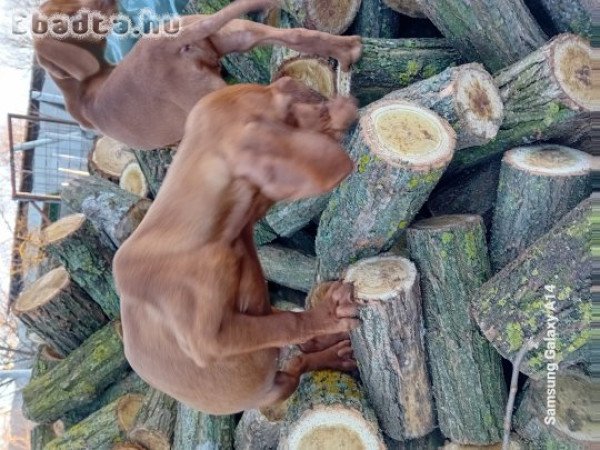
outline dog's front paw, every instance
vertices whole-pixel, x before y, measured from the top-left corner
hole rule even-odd
[[[312,301],[313,307],[310,311],[317,329],[320,330],[319,334],[331,334],[350,331],[356,328],[360,325],[358,318],[358,304],[354,301],[353,285],[350,283],[345,283],[338,281],[334,281],[326,284],[319,289],[319,293]]]
[[[360,36],[356,35],[352,36],[336,36],[336,53],[335,58],[338,60],[342,70],[347,71],[351,65],[360,59],[362,52],[362,40]]]

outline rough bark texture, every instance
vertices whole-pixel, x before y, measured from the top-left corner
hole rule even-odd
[[[513,147],[534,142],[558,139],[567,144],[578,141],[587,130],[586,119],[589,125],[590,106],[585,99],[591,97],[590,60],[585,58],[585,48],[589,53],[589,45],[575,35],[561,35],[513,65],[496,74],[494,80],[499,89],[504,105],[505,119],[495,139],[484,145],[457,153],[447,172],[455,173],[482,162]],[[574,61],[567,58],[556,58],[557,48],[564,46],[578,47],[581,52],[579,61]],[[568,93],[558,80],[554,71],[555,66],[570,75],[569,83],[579,89],[579,94]]]
[[[269,417],[259,410],[253,409],[244,412],[235,430],[235,450],[273,450],[277,449],[279,441],[280,431],[282,424],[280,417],[273,418]]]
[[[547,15],[550,20],[555,31],[560,33],[571,32],[590,38],[592,37],[592,31],[591,10],[593,0],[530,0],[526,1],[532,12],[534,8],[543,10]]]
[[[290,399],[286,417],[282,427],[279,445],[279,450],[298,450],[301,442],[313,441],[313,448],[328,448],[322,439],[328,439],[327,443],[332,446],[336,444],[341,448],[351,448],[352,444],[356,445],[360,435],[363,439],[356,448],[367,448],[374,450],[384,450],[385,446],[382,435],[380,434],[376,416],[363,395],[358,384],[350,375],[335,371],[313,371],[302,376],[299,387]],[[321,431],[324,427],[326,432]]]
[[[552,372],[553,378],[538,382],[530,381],[525,388],[524,393],[513,420],[514,428],[521,437],[527,441],[528,448],[532,450],[558,449],[563,450],[575,450],[592,449],[597,443],[597,434],[593,432],[595,420],[593,411],[595,398],[593,392],[597,392],[597,384],[585,378],[572,376],[557,376]],[[554,423],[545,422],[553,419]]]
[[[225,56],[221,61],[227,72],[239,83],[251,83],[268,84],[270,80],[269,64],[271,56],[271,46],[261,46],[253,49],[248,52],[240,53],[232,53]],[[214,14],[232,2],[229,0],[197,0],[197,12],[201,14]]]
[[[43,450],[47,444],[56,438],[57,436],[53,426],[53,424],[40,424],[33,427],[30,433],[30,450]]]
[[[78,286],[72,282],[67,272],[62,266],[49,272],[38,280],[21,294],[12,308],[13,312],[28,329],[34,332],[53,348],[59,355],[66,356],[78,347],[91,335],[107,323],[108,319],[98,304],[91,300],[87,294]]]
[[[376,413],[382,429],[387,436],[400,441],[424,436],[432,431],[435,425],[435,420],[423,338],[423,323],[418,275],[413,264],[408,259],[393,257],[376,257],[363,260],[348,268],[344,281],[354,283],[355,296],[362,305],[360,309],[361,326],[351,332],[352,345],[368,398]]]
[[[287,237],[291,236],[295,233],[303,228],[314,218],[319,216],[325,208],[328,202],[330,194],[327,194],[291,202],[285,202],[279,203],[272,207],[267,214],[264,220],[277,235]]]
[[[394,38],[398,37],[400,30],[400,17],[397,11],[390,8],[385,0],[361,0],[360,7],[358,13],[350,30],[351,34],[359,35],[363,37],[378,38]]]
[[[63,218],[44,229],[42,241],[44,250],[53,257],[60,261],[70,275],[72,280],[78,284],[102,309],[107,316],[112,319],[120,316],[119,300],[113,280],[111,267],[114,254],[114,248],[110,248],[102,237],[100,232],[81,213]],[[56,240],[52,236],[56,227],[63,227],[66,223],[72,221],[74,225],[69,224],[70,232]]]
[[[30,381],[41,376],[54,367],[64,358],[57,353],[50,347],[46,344],[41,344],[38,348],[32,364]]]
[[[254,241],[257,246],[264,245],[275,240],[278,236],[266,222],[263,219],[255,224],[253,232]]]
[[[591,194],[590,166],[587,154],[572,149],[551,145],[539,146],[514,149],[506,153],[502,162],[497,198],[497,204],[494,212],[490,246],[490,256],[493,272],[497,272],[545,233],[549,231],[556,222],[583,200]],[[521,156],[539,159],[539,163],[527,163],[526,166],[517,161]],[[586,162],[585,167],[581,164],[577,164],[577,160]],[[569,173],[563,173],[569,168]]]
[[[23,390],[23,414],[32,421],[43,423],[51,422],[58,419],[71,410],[83,407],[94,402],[99,393],[121,376],[128,366],[123,350],[123,346],[120,334],[120,323],[116,321],[108,324],[89,338],[77,349],[72,352],[62,361],[43,375],[32,380]]]
[[[432,77],[386,95],[385,99],[401,99],[412,100],[434,111],[449,122],[457,133],[457,141],[456,150],[485,144],[496,136],[504,117],[503,106],[499,93],[490,74],[479,64],[467,64],[456,67],[451,67]]]
[[[138,226],[151,204],[150,200],[132,194],[105,180],[94,177],[85,177],[69,181],[68,185],[61,191],[61,200],[71,211],[85,214],[95,227],[107,234],[116,247],[120,246]]]
[[[523,361],[520,370],[535,380],[546,376],[546,361],[545,352],[549,350],[556,353],[554,360],[562,369],[576,363],[586,362],[577,359],[584,356],[580,350],[589,339],[591,314],[590,293],[590,258],[589,254],[591,199],[586,199],[549,231],[479,289],[472,297],[472,313],[481,330],[503,357],[512,360],[527,339],[533,339],[542,344],[538,348],[529,352]]]
[[[383,0],[386,5],[390,8],[402,14],[415,18],[422,18],[426,17],[423,13],[418,5],[417,0]]]
[[[419,112],[425,115],[405,123],[396,116],[391,116],[390,121],[395,120],[394,125],[387,124],[385,129],[379,132],[376,126],[391,114],[397,114],[402,118],[405,106],[412,111],[414,104],[398,100],[382,100],[371,105],[364,111],[358,126],[349,141],[349,154],[356,164],[356,169],[332,194],[327,207],[321,217],[316,240],[316,250],[319,261],[319,275],[323,281],[337,278],[346,266],[360,258],[371,256],[389,248],[414,218],[437,183],[452,157],[455,140],[455,133],[445,120],[426,109],[416,106]],[[436,149],[426,163],[415,163],[409,148],[423,144],[421,148]],[[394,142],[385,147],[379,143],[388,133]],[[437,134],[439,139],[419,139],[412,136],[432,136],[431,132]],[[388,146],[399,148],[393,156],[386,154]]]
[[[202,413],[180,403],[177,406],[177,416],[173,440],[172,450],[206,449],[223,450],[234,450],[234,437],[235,421],[233,415],[221,416],[214,416]]]
[[[443,39],[431,38],[409,39],[385,39],[363,38],[363,49],[361,58],[351,69],[349,92],[358,99],[361,105],[365,105],[379,99],[394,90],[405,87],[413,83],[430,77],[459,62],[461,56]]]
[[[163,149],[158,149],[146,151],[135,150],[134,153],[137,161],[147,181],[152,197],[155,198],[162,183],[167,173],[169,167],[173,159],[174,151],[170,148],[161,148]]]
[[[150,387],[143,400],[142,405],[136,418],[135,422],[128,435],[130,440],[139,444],[148,450],[169,450],[173,436],[174,429],[177,411],[176,407],[177,401],[165,394],[153,388]]]
[[[299,291],[308,292],[314,283],[317,269],[317,263],[315,258],[304,254],[296,250],[276,245],[265,245],[257,249],[260,262],[267,280]]]
[[[341,34],[347,30],[356,15],[361,2],[360,0],[332,0],[325,2],[318,0],[282,0],[281,4],[283,9],[288,12],[299,26],[310,29],[313,29],[334,34]]]
[[[420,9],[436,26],[449,41],[460,51],[467,61],[480,61],[490,70],[496,71],[513,63],[524,57],[544,44],[546,37],[522,0],[439,0],[435,1],[417,0]]]
[[[136,413],[141,406],[142,396],[126,395],[92,414],[84,420],[70,428],[61,436],[49,443],[44,450],[66,450],[83,449],[106,450],[112,449],[114,444],[124,440],[132,424]]]
[[[419,270],[423,292],[424,315],[426,331],[425,339],[440,429],[445,436],[458,443],[471,444],[488,444],[500,442],[502,435],[504,406],[506,402],[506,386],[504,381],[501,359],[494,349],[480,333],[478,327],[470,317],[470,300],[472,295],[490,276],[490,268],[485,237],[485,230],[481,217],[473,215],[439,216],[417,222],[408,231],[408,242],[411,256]]]

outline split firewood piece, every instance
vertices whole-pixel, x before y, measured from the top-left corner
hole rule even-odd
[[[336,79],[336,75],[333,62],[321,57],[309,55],[305,55],[293,50],[283,47],[274,47],[271,59],[271,80],[274,81],[282,77],[287,76],[301,82],[322,95],[327,98],[333,97],[337,93]]]
[[[232,415],[216,416],[203,413],[178,402],[177,409],[177,417],[174,430],[172,450],[206,449],[225,450],[234,450],[234,443],[235,417]]]
[[[407,86],[415,82],[434,76],[450,66],[457,64],[461,59],[459,54],[445,39],[433,38],[394,39],[362,38],[363,45],[362,56],[351,68],[349,86],[338,86],[339,93],[345,95],[350,94],[358,99],[361,105],[366,105],[393,91]]]
[[[504,116],[504,107],[498,90],[491,75],[479,64],[467,64],[456,67],[449,68],[432,77],[386,95],[384,99],[403,99],[415,101],[425,107],[431,109],[447,120],[457,133],[457,141],[456,150],[486,144],[497,135]]]
[[[421,278],[424,315],[426,331],[425,339],[440,430],[446,436],[456,443],[485,445],[500,442],[502,438],[504,408],[507,396],[501,359],[497,352],[481,334],[476,323],[470,318],[470,305],[471,297],[491,275],[483,222],[479,215],[447,215],[418,221],[409,228],[407,233],[410,255],[417,265]]]
[[[138,196],[126,191],[103,179],[95,177],[85,177],[77,179],[70,180],[68,185],[64,187],[61,193],[61,200],[74,212],[83,213],[92,224],[107,235],[116,247],[120,246],[131,234],[137,227],[145,215],[151,204],[150,200]]]
[[[524,394],[513,419],[513,426],[518,435],[526,441],[531,449],[549,449],[553,448],[569,450],[592,449],[597,445],[597,417],[594,417],[594,396],[597,391],[597,384],[588,378],[577,376],[557,376],[555,372],[548,372],[548,378],[537,382],[530,380],[525,388]]]
[[[536,380],[546,378],[547,354],[554,355],[553,362],[559,365],[560,371],[574,364],[585,363],[585,354],[580,351],[589,339],[591,315],[590,288],[590,257],[589,252],[591,209],[591,197],[581,203],[555,226],[481,287],[472,297],[471,305],[473,317],[486,337],[504,358],[512,360],[527,339],[544,343],[528,353],[520,367],[521,372]]]
[[[126,145],[107,136],[102,136],[97,139],[88,157],[88,169],[91,174],[107,179],[113,182],[118,182],[120,176],[123,169],[127,164],[136,159],[130,148]]]
[[[312,29],[339,35],[346,31],[355,18],[362,0],[331,0],[326,2],[319,0],[282,0],[282,8],[291,15],[298,25],[305,28]]]
[[[119,321],[114,321],[106,325],[87,339],[80,347],[72,352],[54,367],[41,376],[34,379],[23,389],[23,413],[29,419],[36,422],[45,423],[55,421],[71,410],[93,403],[97,396],[108,386],[121,376],[129,367],[123,351],[122,334],[121,326]]]
[[[332,193],[327,207],[321,217],[316,240],[316,250],[319,261],[319,274],[323,280],[336,279],[352,261],[377,254],[389,248],[405,230],[426,200],[452,158],[456,140],[456,134],[447,121],[420,105],[402,100],[381,100],[370,105],[364,110],[357,127],[348,145],[350,155],[356,163],[356,170]]]
[[[490,71],[496,71],[516,62],[544,44],[547,38],[522,0],[416,0],[420,9],[463,56],[468,61],[481,61]]]
[[[537,239],[550,230],[556,222],[591,194],[591,157],[587,154],[570,148],[553,145],[540,145],[542,146],[518,147],[506,153],[502,161],[496,205],[491,232],[490,255],[493,271],[497,272],[514,259]]]
[[[91,299],[82,289],[73,282],[66,269],[61,266],[47,273],[37,280],[22,292],[17,299],[12,309],[14,313],[27,328],[37,334],[61,356],[65,356],[78,347],[91,335],[107,323],[108,319],[98,304]]]
[[[244,412],[235,430],[235,450],[276,450],[278,447],[282,424],[286,414],[289,401],[286,401],[277,406],[267,408],[248,410]]]
[[[172,162],[175,151],[170,148],[162,148],[147,151],[139,150],[135,150],[134,153],[137,161],[143,173],[152,197],[155,198]]]
[[[354,294],[358,302],[362,304],[360,311],[361,326],[351,332],[352,346],[369,401],[376,413],[382,429],[387,436],[400,441],[422,437],[431,432],[435,426],[431,388],[428,375],[423,337],[424,329],[418,275],[414,265],[409,260],[399,257],[375,257],[359,261],[348,268],[343,281],[354,283]]]
[[[356,17],[348,33],[373,38],[395,38],[399,36],[401,24],[400,25],[401,17],[396,10],[391,9],[385,0],[362,0]]]
[[[335,371],[325,370],[303,374],[298,388],[290,400],[289,405],[281,431],[279,450],[312,450],[332,448],[382,450],[386,449],[374,412],[368,404],[358,384],[350,375]]]
[[[419,7],[417,0],[384,0],[384,3],[390,8],[398,12],[413,18],[424,18],[426,17]]]
[[[171,447],[177,411],[176,407],[177,401],[169,396],[154,388],[150,388],[143,399],[142,405],[128,434],[130,440],[141,445],[148,450],[169,450]]]
[[[319,216],[327,205],[330,194],[328,193],[323,195],[312,197],[291,202],[281,202],[274,205],[268,212],[263,220],[278,236],[289,237],[309,224],[311,220]]]
[[[588,38],[592,38],[592,6],[593,0],[529,0],[528,5],[531,10],[540,9],[546,13],[552,24],[555,31],[561,33],[570,32],[582,35]]]
[[[106,450],[112,449],[113,445],[124,439],[134,423],[134,419],[142,404],[142,395],[127,394],[92,414],[81,422],[71,427],[61,436],[49,443],[43,450],[64,450],[83,449]]]
[[[307,255],[297,250],[276,245],[265,245],[257,249],[259,259],[267,280],[290,288],[305,292],[309,291],[314,283],[316,276],[317,264],[315,258]]]
[[[578,36],[566,34],[559,36],[513,65],[496,74],[493,80],[499,88],[504,107],[505,119],[495,139],[483,146],[471,148],[457,154],[448,170],[453,173],[482,162],[511,148],[529,143],[554,139],[566,143],[577,142],[586,130],[584,125],[592,104],[590,47],[588,42]]]
[[[69,273],[72,280],[78,284],[102,309],[110,319],[120,316],[119,305],[119,300],[113,280],[111,267],[114,249],[108,247],[108,243],[103,240],[101,234],[86,218],[83,214],[76,213],[65,217],[53,223],[42,230],[42,241],[43,249],[49,254],[61,262]]]
[[[147,197],[150,192],[150,189],[144,173],[141,168],[139,163],[135,160],[131,161],[124,167],[119,179],[119,187],[140,197]]]

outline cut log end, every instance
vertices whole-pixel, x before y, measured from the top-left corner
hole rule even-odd
[[[68,272],[61,266],[47,273],[37,280],[25,290],[21,294],[16,301],[13,308],[16,314],[29,311],[47,303],[69,284],[70,280]]]
[[[574,35],[563,35],[555,40],[552,50],[553,54],[552,57],[554,74],[560,86],[571,103],[573,107],[586,111],[590,111],[593,102],[592,93],[591,64],[591,49],[589,43],[582,38]]]
[[[387,300],[395,297],[397,293],[408,289],[414,284],[417,274],[415,267],[409,260],[401,257],[375,257],[361,260],[349,267],[346,273],[344,281],[349,282],[353,282],[356,297],[363,300]]]
[[[149,192],[149,187],[145,177],[139,164],[135,161],[131,161],[124,167],[119,179],[119,185],[122,189],[142,197],[146,197]]]
[[[314,28],[320,31],[327,32],[333,34],[341,34],[346,31],[354,19],[360,6],[360,0],[330,0],[326,2],[322,1],[309,1],[306,10],[310,23],[314,24]]]
[[[541,146],[519,147],[511,150],[507,152],[504,158],[504,162],[510,164],[514,167],[520,170],[538,175],[559,176],[577,176],[589,174],[591,167],[591,159],[589,155],[585,153],[571,148],[555,145],[539,145]]]
[[[338,448],[348,450],[364,450],[381,448],[380,439],[369,422],[365,421],[363,417],[351,411],[333,407],[324,407],[306,414],[296,423],[288,438],[288,450],[318,450],[326,448]]]
[[[390,8],[400,13],[408,16],[414,18],[426,18],[426,15],[422,11],[418,4],[417,0],[384,0],[384,3]]]
[[[104,136],[97,139],[90,155],[89,160],[90,172],[95,173],[103,177],[114,181],[118,180],[123,168],[130,162],[136,158],[127,145],[106,136]]]
[[[137,428],[130,433],[129,436],[131,439],[140,444],[145,448],[149,450],[170,450],[172,444],[161,433],[151,430]]]
[[[132,429],[137,415],[142,405],[143,400],[143,396],[134,394],[127,394],[120,398],[117,407],[117,418],[119,426],[123,431],[127,432]]]
[[[282,77],[287,76],[299,81],[328,98],[332,97],[336,92],[336,76],[330,64],[324,59],[299,56],[286,61],[282,64],[273,78],[275,80]]]
[[[42,232],[42,241],[45,245],[60,241],[66,238],[78,230],[82,226],[86,219],[85,215],[80,213],[76,213],[58,220],[47,227]]]
[[[365,140],[376,155],[387,162],[398,167],[409,166],[414,170],[428,171],[434,168],[445,167],[451,159],[456,143],[456,134],[446,121],[433,112],[414,103],[397,100],[383,100],[373,104],[360,120]]]

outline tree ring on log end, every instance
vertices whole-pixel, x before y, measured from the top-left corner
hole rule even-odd
[[[427,16],[422,12],[417,0],[384,0],[384,3],[390,8],[395,11],[413,18],[426,18]]]
[[[336,76],[332,68],[327,61],[319,58],[301,57],[296,57],[284,62],[279,69],[273,81],[282,77],[287,76],[304,84],[324,96],[328,98],[332,97],[336,92],[335,82]]]
[[[59,241],[64,239],[81,228],[86,219],[85,214],[77,213],[65,217],[51,224],[42,231],[42,241],[45,245]]]
[[[445,167],[452,157],[456,142],[456,134],[448,123],[432,111],[422,107],[415,103],[398,100],[381,100],[370,105],[360,120],[361,127],[365,141],[375,155],[392,165],[400,167],[409,166],[413,169],[428,171],[434,168]]]
[[[68,272],[61,266],[50,271],[38,279],[22,292],[16,301],[14,307],[15,312],[20,313],[30,311],[46,303],[56,296],[56,294],[68,286],[70,279]]]
[[[495,84],[491,75],[480,64],[471,64],[458,72],[456,80],[456,105],[457,111],[462,113],[464,120],[461,126],[467,127],[473,135],[480,137],[486,142],[494,138],[497,134],[504,117],[504,108],[499,91]]]
[[[90,156],[90,161],[94,168],[99,171],[103,176],[114,180],[118,179],[123,169],[127,164],[136,158],[128,146],[107,136],[102,136],[96,140],[95,144]]]
[[[325,32],[338,35],[346,31],[354,19],[358,11],[361,2],[356,0],[330,0],[326,1],[309,1],[307,7],[307,12],[310,23],[315,24],[315,29]]]
[[[569,176],[584,175],[589,173],[591,168],[591,159],[589,155],[583,152],[567,147],[556,145],[539,145],[541,146],[519,147],[512,149],[505,154],[503,161],[520,170],[538,175],[559,176]]]
[[[558,37],[552,47],[552,58],[554,75],[567,97],[572,106],[586,111],[590,110],[593,102],[592,93],[591,50],[589,44],[583,39],[577,36],[571,35],[566,35]]]
[[[360,415],[351,411],[325,407],[312,410],[310,414],[306,414],[297,421],[287,440],[289,450],[318,450],[326,448],[338,448],[346,450],[366,450],[382,448],[377,435],[371,431],[372,425]]]
[[[137,415],[143,403],[143,396],[132,394],[126,394],[118,400],[117,413],[119,428],[124,431],[128,432],[133,427]]]
[[[459,226],[479,226],[482,222],[481,216],[472,214],[452,214],[450,215],[442,215],[420,220],[412,225],[411,228],[416,229],[425,229],[442,231],[447,230],[454,230]]]
[[[131,161],[124,167],[119,180],[119,186],[125,190],[141,197],[145,197],[149,194],[149,189],[147,181],[138,162],[136,161]]]
[[[373,300],[385,301],[397,297],[399,293],[409,290],[414,284],[417,276],[417,272],[414,264],[407,259],[400,257],[389,256],[391,257],[376,257],[364,259],[354,264],[347,269],[344,281],[349,282],[353,282],[355,296],[360,300],[366,301]]]

